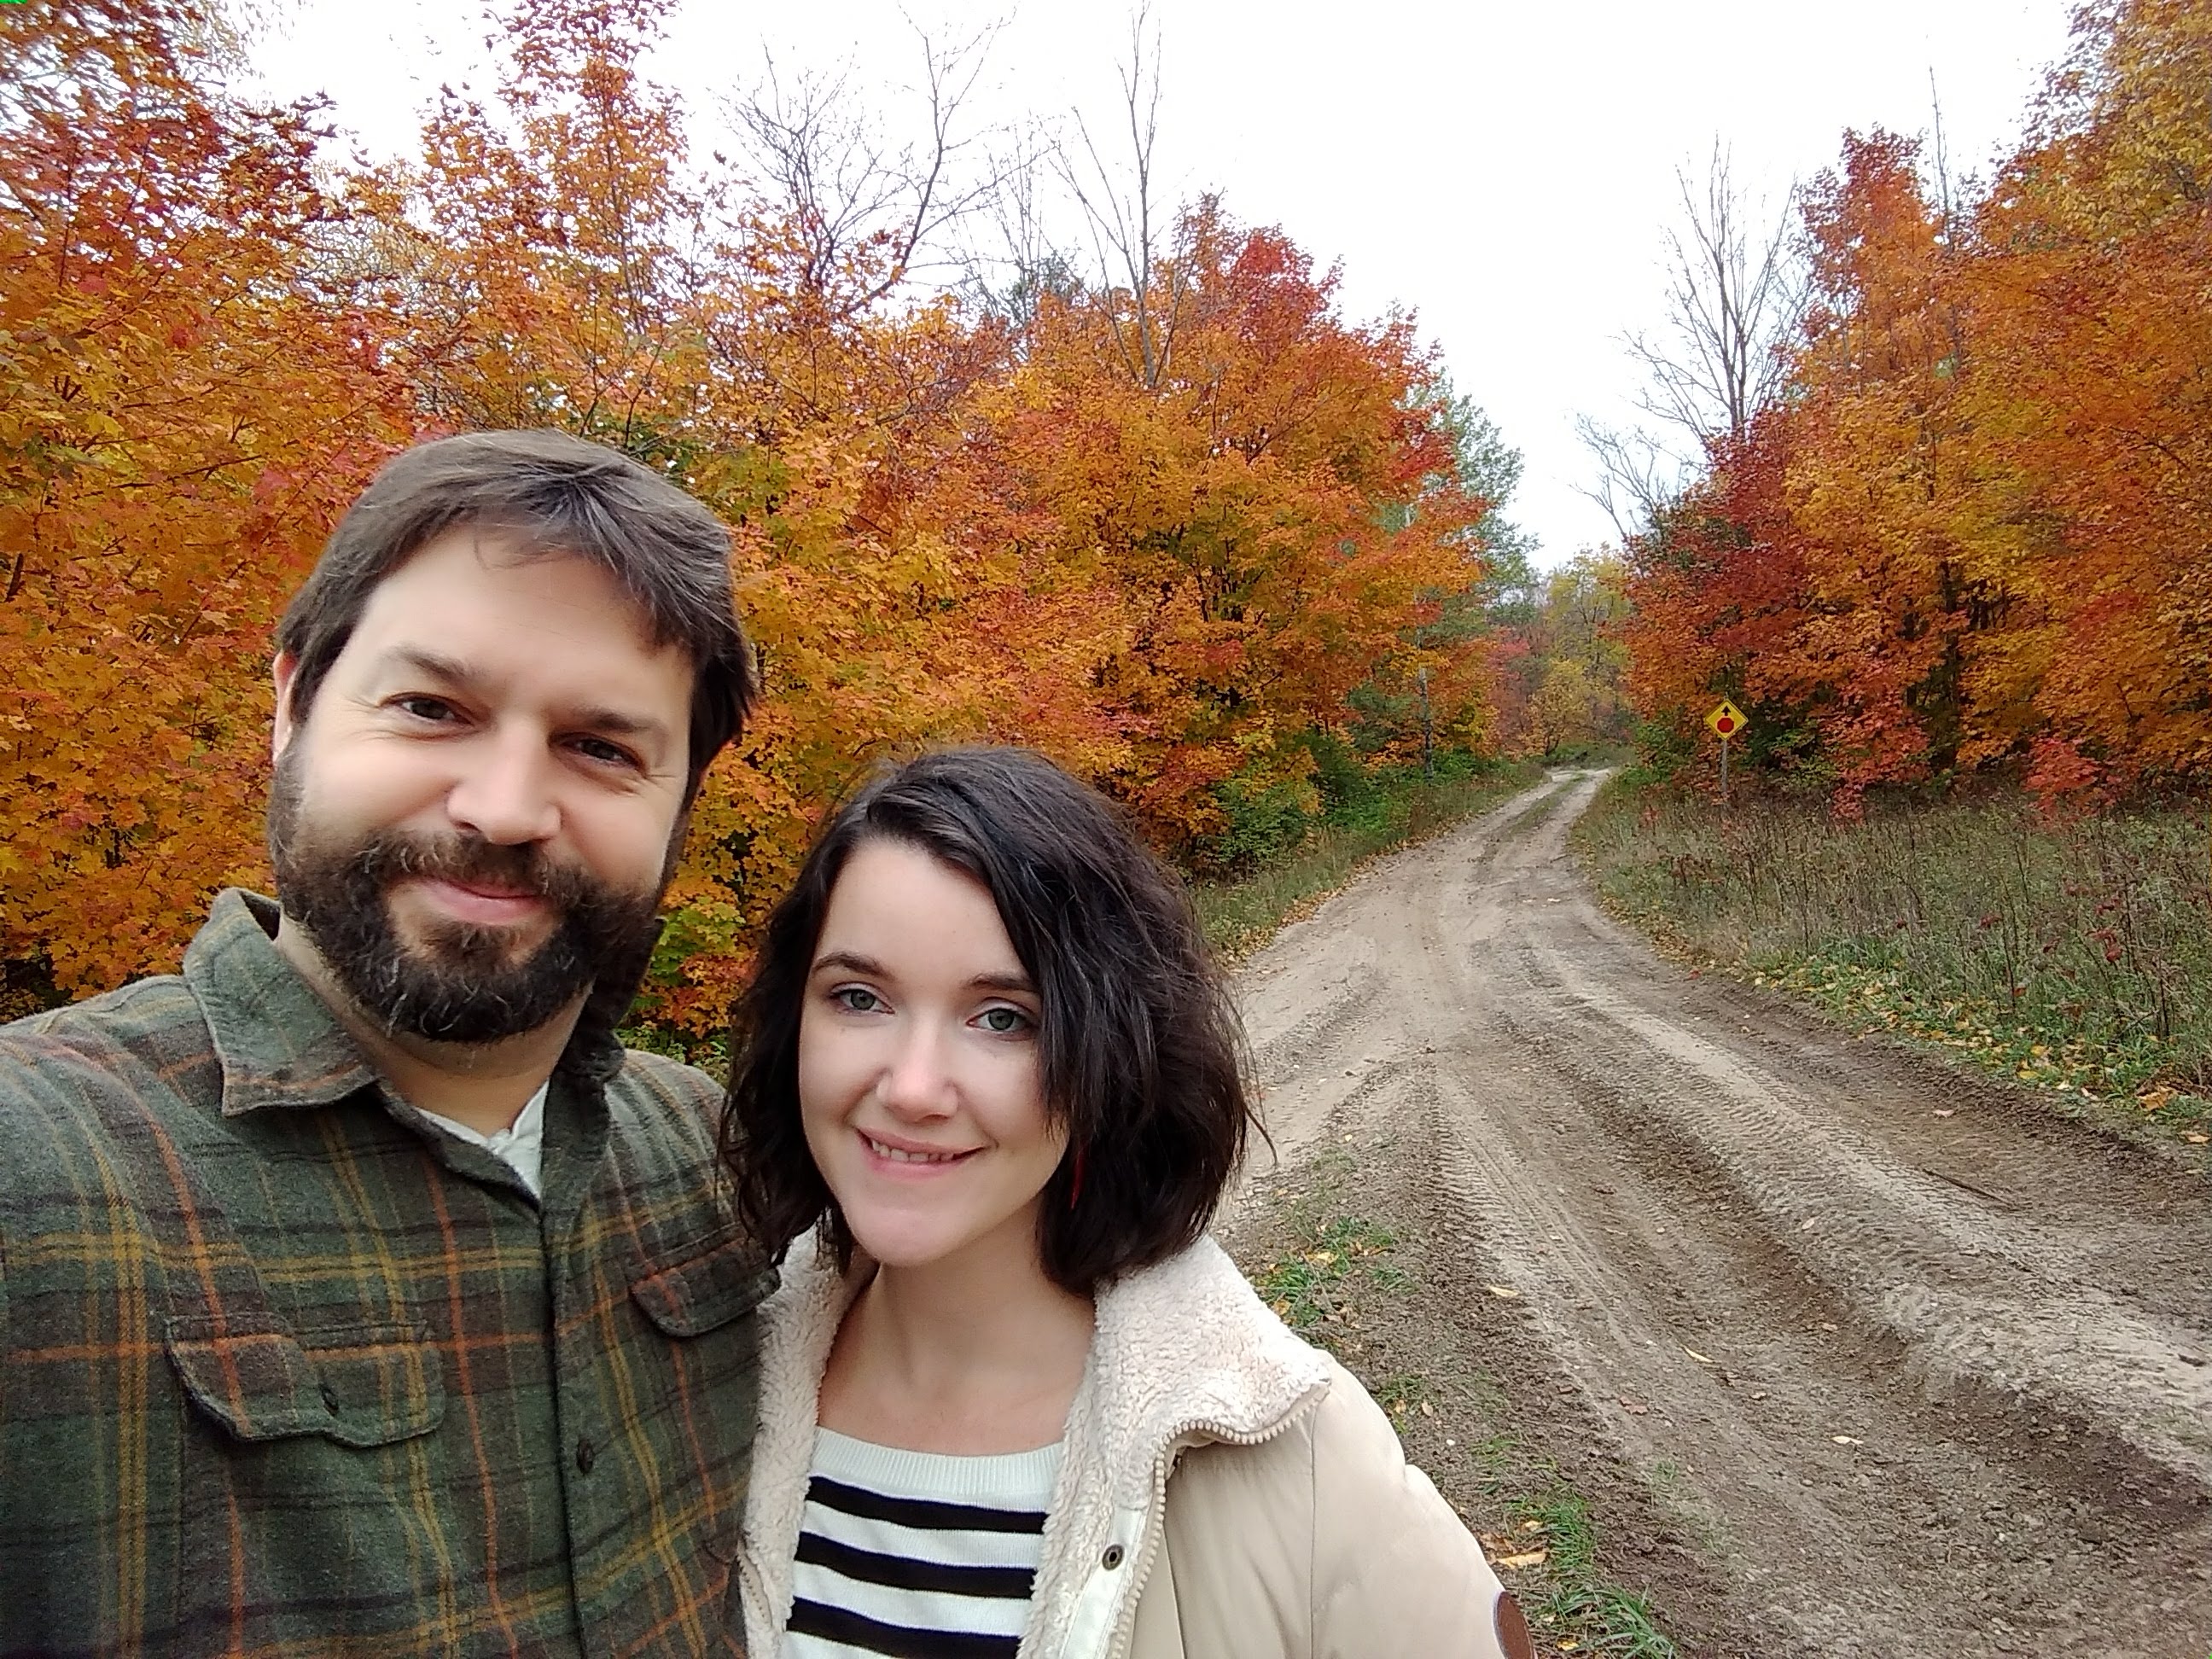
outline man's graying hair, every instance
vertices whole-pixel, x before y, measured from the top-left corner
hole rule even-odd
[[[574,555],[605,568],[643,612],[654,646],[676,646],[691,660],[696,674],[689,730],[687,801],[713,757],[739,730],[757,689],[751,649],[733,613],[728,533],[709,510],[672,483],[619,452],[552,429],[467,434],[425,443],[398,454],[380,471],[335,529],[308,580],[290,603],[277,629],[276,644],[298,664],[290,692],[291,714],[305,720],[323,681],[350,637],[375,587],[422,547],[450,529],[471,525],[503,537],[525,556]]]

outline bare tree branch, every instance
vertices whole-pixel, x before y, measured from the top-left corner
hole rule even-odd
[[[1749,222],[1758,210],[1735,186],[1728,150],[1716,143],[1700,196],[1686,170],[1676,170],[1684,222],[1666,234],[1668,323],[1658,336],[1632,335],[1625,343],[1648,374],[1647,388],[1638,402],[1647,415],[1688,434],[1705,451],[1723,439],[1740,439],[1758,411],[1779,397],[1788,368],[1783,348],[1803,316],[1804,284],[1792,241],[1796,200],[1794,188],[1769,228],[1756,232]]]
[[[1035,321],[1039,304],[1048,294],[1072,300],[1085,287],[1075,263],[1054,241],[1046,222],[1045,204],[1039,200],[1039,185],[1048,173],[1056,175],[1063,164],[1058,140],[1042,123],[1031,122],[1012,131],[1003,150],[994,151],[990,168],[999,185],[976,219],[988,219],[996,247],[988,252],[970,245],[964,256],[965,273],[959,287],[972,303],[1010,323],[1017,337],[1026,337]]]
[[[1130,181],[1126,189],[1119,185],[1079,112],[1075,119],[1089,167],[1079,170],[1062,150],[1060,172],[1087,220],[1098,265],[1110,288],[1126,281],[1130,304],[1126,321],[1118,307],[1108,308],[1117,344],[1133,379],[1155,390],[1165,378],[1173,355],[1174,336],[1191,275],[1181,241],[1182,216],[1156,200],[1155,155],[1161,86],[1161,35],[1147,0],[1131,15],[1129,57],[1119,67],[1127,131]]]
[[[849,65],[827,74],[808,70],[787,82],[769,54],[762,82],[728,109],[745,148],[789,217],[799,243],[799,281],[813,294],[826,295],[846,283],[859,284],[841,296],[843,310],[854,311],[873,305],[912,275],[957,222],[992,198],[1002,182],[990,164],[972,176],[962,176],[968,154],[979,149],[990,161],[985,135],[959,135],[959,115],[974,92],[1000,23],[992,23],[963,41],[943,46],[918,27],[927,132],[916,141],[894,144],[852,92]]]
[[[1656,334],[1630,334],[1623,343],[1646,377],[1635,404],[1659,429],[1610,427],[1579,416],[1577,434],[1598,465],[1598,482],[1581,492],[1606,511],[1624,540],[1650,527],[1659,512],[1681,495],[1700,465],[1745,434],[1758,413],[1781,398],[1789,372],[1788,346],[1802,324],[1807,297],[1806,277],[1795,239],[1796,197],[1794,186],[1771,221],[1735,186],[1728,149],[1716,141],[1700,190],[1686,168],[1676,169],[1682,222],[1664,233],[1667,322]]]
[[[1578,437],[1599,465],[1598,483],[1578,490],[1606,512],[1624,543],[1650,526],[1664,508],[1680,497],[1688,481],[1692,469],[1641,429],[1606,427],[1585,416],[1577,416],[1575,423]]]

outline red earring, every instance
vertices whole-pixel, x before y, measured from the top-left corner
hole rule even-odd
[[[1085,1170],[1085,1156],[1083,1148],[1079,1146],[1073,1154],[1071,1181],[1067,1205],[1069,1211],[1074,1211],[1082,1188]]]

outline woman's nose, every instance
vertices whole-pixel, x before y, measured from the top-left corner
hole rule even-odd
[[[954,1085],[947,1064],[944,1041],[930,1021],[903,1022],[896,1051],[890,1057],[878,1087],[884,1105],[902,1117],[921,1119],[947,1115],[953,1108]]]

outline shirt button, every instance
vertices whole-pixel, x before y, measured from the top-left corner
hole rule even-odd
[[[1102,1565],[1108,1571],[1117,1570],[1126,1558],[1123,1547],[1119,1543],[1108,1546],[1102,1557]]]
[[[320,1388],[320,1398],[329,1413],[335,1416],[340,1413],[340,1400],[335,1388],[326,1383]]]
[[[596,1449],[592,1441],[587,1437],[579,1439],[575,1454],[576,1467],[580,1474],[589,1475],[596,1460]]]

